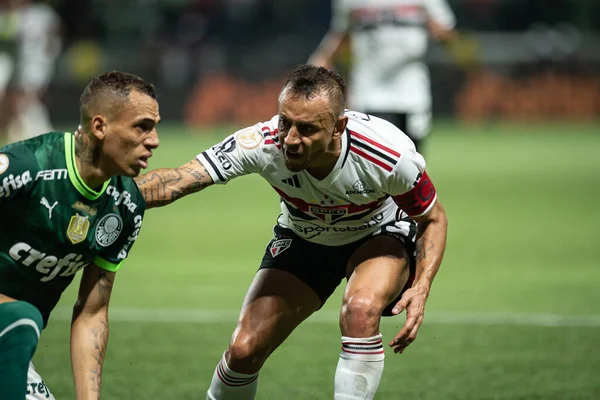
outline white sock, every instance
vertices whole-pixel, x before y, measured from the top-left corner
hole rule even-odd
[[[234,372],[228,368],[224,355],[216,368],[209,388],[207,394],[207,400],[252,400],[256,397],[258,373],[252,374],[245,374]]]
[[[334,400],[370,400],[374,398],[376,392],[383,373],[384,365],[384,353],[382,341],[382,334],[366,338],[358,338],[342,337],[342,349],[336,372],[334,386]]]

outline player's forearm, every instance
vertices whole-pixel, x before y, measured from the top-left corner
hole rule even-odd
[[[71,331],[71,360],[77,400],[92,400],[100,399],[102,369],[106,352],[109,331],[107,309],[103,309],[93,314],[89,314],[76,306],[73,312],[73,319]]]
[[[182,177],[177,169],[157,169],[135,178],[135,181],[145,200],[147,209],[150,208],[163,206],[171,203],[184,195],[183,191],[179,187]]]
[[[169,204],[182,197],[201,190],[211,185],[213,182],[205,168],[197,162],[197,166],[192,162],[179,168],[173,169],[157,169],[135,178],[136,183],[142,193],[146,203],[146,208],[160,207]]]
[[[448,221],[442,206],[439,203],[435,205],[435,213],[426,221],[422,221],[418,222],[418,229],[416,245],[416,280],[413,286],[420,286],[429,290],[434,278],[440,267],[443,257],[445,251]]]
[[[329,68],[335,59],[336,59],[343,44],[347,39],[347,34],[334,32],[328,32],[315,51],[309,58],[308,63]]]

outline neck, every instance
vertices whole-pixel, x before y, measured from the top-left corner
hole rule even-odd
[[[89,137],[85,132],[77,131],[76,136],[75,155],[77,168],[79,175],[86,185],[95,190],[101,189],[103,183],[111,177],[103,172],[99,166],[99,153],[98,148],[93,146]]]
[[[332,171],[336,164],[340,156],[341,152],[341,136],[338,139],[331,142],[329,147],[323,155],[317,160],[315,164],[307,168],[307,172],[315,178],[319,180],[325,179]]]

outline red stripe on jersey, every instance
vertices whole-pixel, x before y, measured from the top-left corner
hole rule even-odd
[[[278,132],[278,129],[271,131],[269,127],[265,126],[263,128],[262,126],[263,135],[265,135],[264,145],[265,144],[274,144],[278,149],[282,146],[276,141]]]
[[[360,139],[361,139],[382,150],[387,152],[392,155],[396,157],[400,157],[402,155],[396,151],[385,146],[369,138],[354,131],[350,130],[351,135],[355,136]]]
[[[278,133],[278,128],[276,128],[273,130],[272,130],[267,126],[265,126],[261,128],[263,132],[269,132],[269,133],[271,136],[279,134]]]
[[[290,196],[277,187],[272,186],[282,198],[286,200],[294,205],[302,211],[306,212],[310,212],[310,207],[317,207],[321,209],[327,209],[331,210],[338,209],[347,209],[347,213],[351,214],[375,208],[379,206],[387,197],[382,198],[370,203],[362,205],[349,204],[345,205],[337,206],[325,206],[317,204],[311,204],[301,199],[295,198]]]
[[[425,170],[414,188],[408,192],[397,196],[393,196],[393,199],[400,208],[410,216],[419,216],[426,212],[435,199],[436,192],[435,188]]]
[[[390,173],[393,169],[392,167],[373,157],[354,146],[351,146],[349,150],[364,158],[368,160],[386,170]]]

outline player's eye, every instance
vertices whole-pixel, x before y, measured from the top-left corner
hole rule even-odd
[[[311,134],[317,131],[317,129],[315,126],[311,125],[300,124],[298,127],[299,132],[306,135]]]
[[[148,132],[152,130],[153,126],[152,124],[145,122],[141,122],[143,123],[137,123],[135,127],[139,130],[143,132]]]
[[[280,119],[279,122],[279,129],[285,131],[290,129],[291,128],[291,124],[288,120],[282,119]]]

